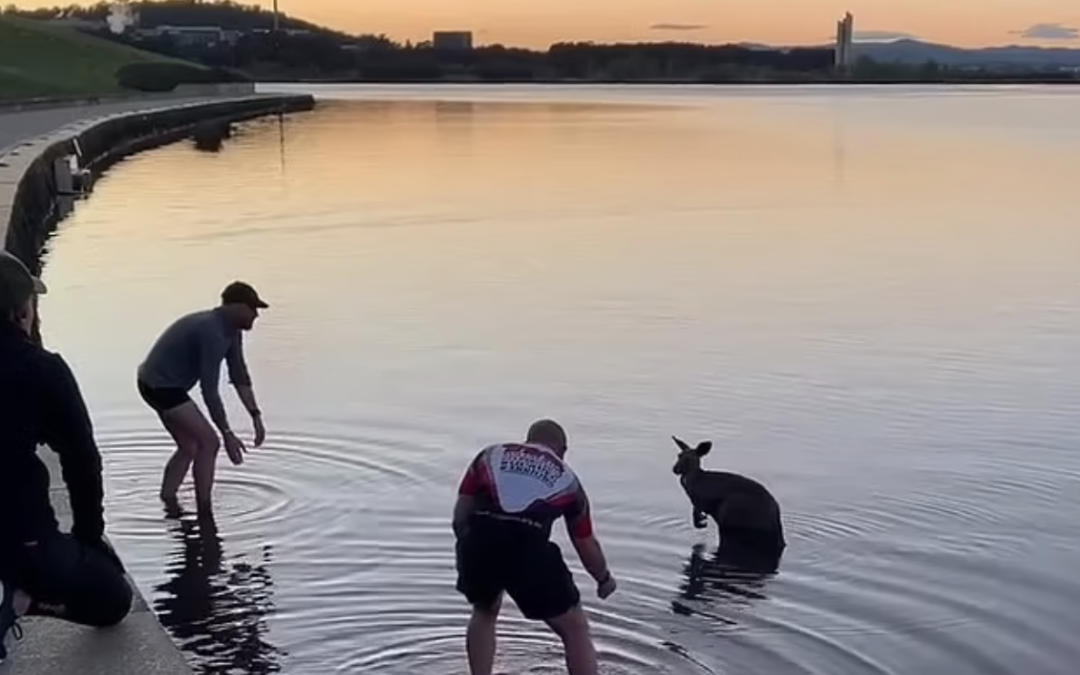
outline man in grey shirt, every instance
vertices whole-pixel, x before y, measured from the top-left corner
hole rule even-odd
[[[178,489],[192,465],[198,511],[209,515],[217,454],[223,443],[229,459],[236,465],[242,464],[245,447],[231,429],[219,391],[219,383],[222,360],[226,363],[231,382],[252,418],[255,432],[254,447],[260,446],[266,434],[243,353],[242,331],[251,330],[260,310],[269,307],[251,286],[236,280],[222,291],[220,307],[187,314],[173,322],[159,337],[138,369],[137,386],[142,398],[157,414],[177,446],[164,471],[160,496],[167,506],[175,507]],[[203,398],[217,433],[188,394],[198,382]]]

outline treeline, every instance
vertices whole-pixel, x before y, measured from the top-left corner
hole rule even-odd
[[[985,83],[1073,83],[1080,82],[1076,73],[1062,70],[1053,71],[1016,69],[1007,71],[965,67],[950,66],[931,61],[916,65],[893,62],[880,62],[865,56],[858,59],[845,79],[861,83],[966,83],[970,84]]]
[[[569,43],[555,44],[545,52],[494,45],[467,50],[436,49],[427,43],[402,45],[374,36],[344,45],[324,35],[251,34],[240,36],[235,42],[203,45],[181,43],[167,35],[131,44],[167,55],[217,67],[242,70],[258,77],[284,77],[370,81],[455,81],[648,80],[713,81],[771,73],[824,75],[830,71],[833,59],[832,49],[793,50],[789,52],[754,50],[733,46],[710,46],[690,44],[648,44],[604,45]]]
[[[714,46],[680,43],[615,44],[557,43],[544,52],[496,45],[466,50],[439,50],[426,43],[400,45],[380,36],[367,36],[344,43],[323,34],[298,35],[257,33],[240,36],[235,42],[203,45],[179,43],[167,36],[131,43],[142,48],[216,68],[244,72],[255,79],[360,82],[679,82],[683,83],[812,82],[852,81],[869,82],[1022,82],[1077,81],[1074,73],[1021,72],[1008,74],[949,67],[931,62],[920,65],[881,63],[862,56],[848,73],[836,73],[832,48],[766,50],[730,45]]]

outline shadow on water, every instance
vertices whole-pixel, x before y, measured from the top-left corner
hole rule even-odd
[[[271,599],[273,583],[266,565],[271,560],[271,546],[262,547],[260,563],[224,559],[222,541],[213,519],[183,513],[178,519],[170,519],[170,534],[178,540],[180,548],[167,569],[168,580],[154,588],[154,608],[161,622],[185,650],[197,672],[210,674],[242,672],[251,675],[281,672],[281,662],[284,652],[266,641],[267,618],[275,610]]]
[[[684,616],[702,616],[728,626],[735,626],[738,621],[716,613],[726,608],[748,608],[758,601],[766,600],[765,588],[779,566],[779,557],[766,560],[733,546],[721,544],[712,555],[707,555],[705,544],[696,544],[682,570],[683,580],[679,585],[679,597],[672,601],[672,612]]]

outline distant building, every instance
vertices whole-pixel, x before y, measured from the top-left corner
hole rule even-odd
[[[437,49],[456,50],[471,50],[473,47],[473,37],[471,31],[434,31],[432,37],[432,46]]]
[[[263,28],[255,28],[248,31],[249,34],[254,35],[269,35],[275,32],[279,34],[286,35],[293,37],[298,36],[306,36],[314,34],[310,29],[301,29],[289,28],[285,29]]]
[[[199,44],[207,46],[222,43],[233,44],[240,38],[240,32],[236,30],[227,30],[217,26],[185,26],[159,25],[152,28],[138,30],[138,36],[146,38],[153,38],[165,36],[169,36],[179,44],[190,46]]]
[[[836,35],[834,65],[837,70],[846,70],[850,68],[852,61],[853,27],[853,16],[850,12],[846,12],[844,18],[837,23],[837,30]]]

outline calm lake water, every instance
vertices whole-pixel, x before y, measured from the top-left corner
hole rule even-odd
[[[112,169],[51,242],[45,276],[51,291],[42,304],[44,339],[72,362],[91,405],[108,471],[108,530],[166,627],[204,673],[466,673],[463,635],[468,606],[455,594],[450,513],[463,466],[486,443],[519,438],[536,416],[556,416],[571,432],[571,460],[592,494],[598,531],[621,587],[609,602],[598,601],[561,528],[555,531],[580,581],[606,674],[810,674],[1073,675],[1080,660],[1080,537],[1080,229],[1075,221],[1080,149],[1080,96],[1071,89],[995,88],[326,87],[317,112],[248,123],[216,154],[182,143],[134,157]],[[250,280],[272,304],[246,342],[270,436],[243,467],[220,466],[216,532],[164,517],[155,495],[170,443],[134,390],[134,369],[159,331],[178,314],[215,304],[220,287],[235,277]],[[744,472],[770,485],[784,508],[789,545],[778,576],[751,581],[724,579],[712,564],[717,531],[696,531],[674,475],[672,434],[717,444],[706,466]],[[507,603],[497,671],[540,674],[565,672],[556,639]],[[236,426],[251,436],[232,391],[225,393]]]

